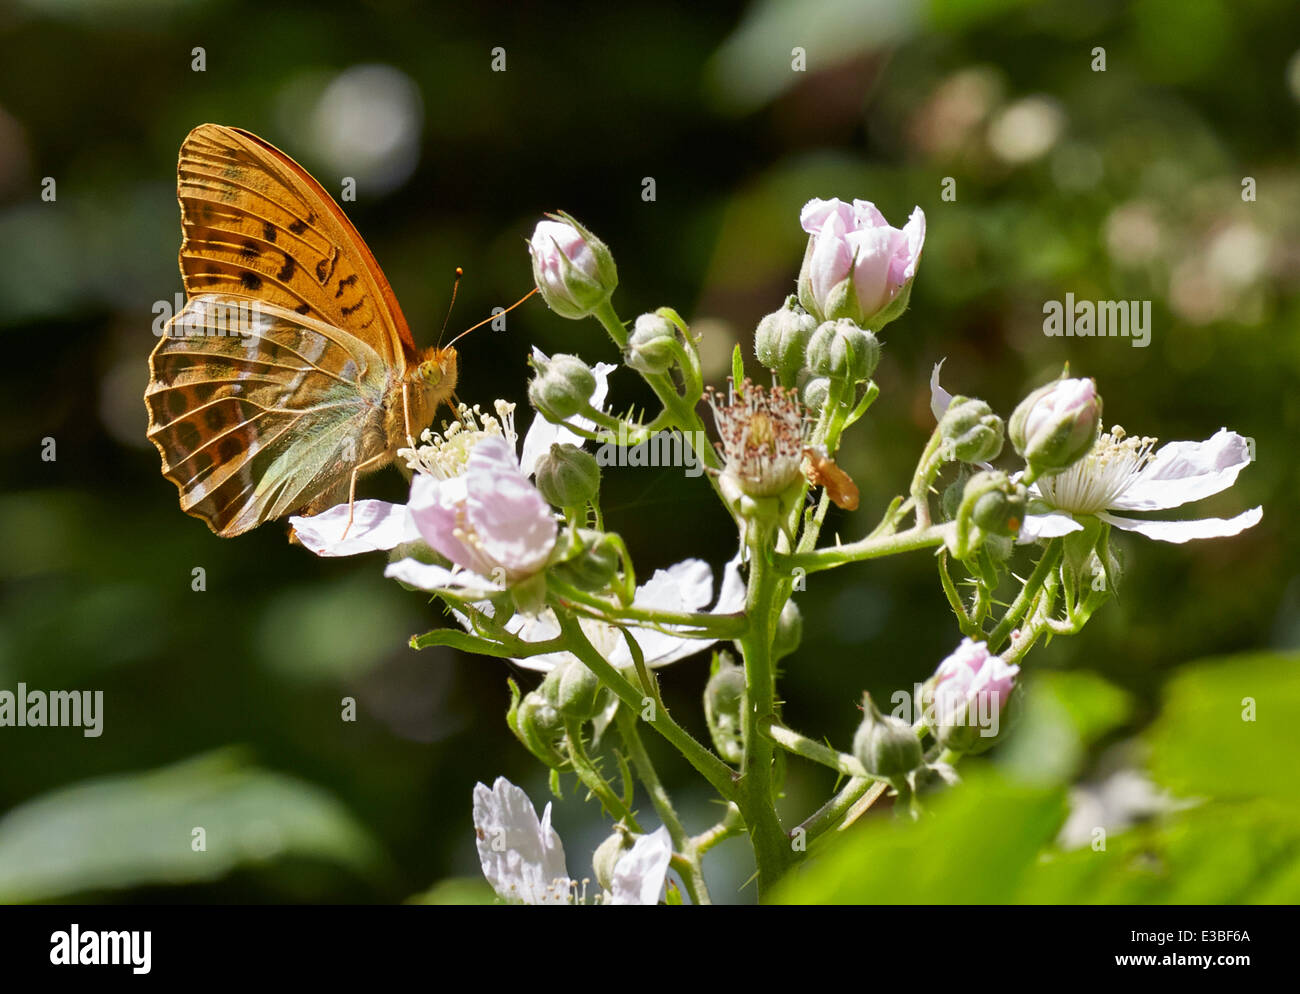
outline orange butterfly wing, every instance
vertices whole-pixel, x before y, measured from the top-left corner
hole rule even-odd
[[[180,148],[178,187],[183,233],[180,262],[187,297],[215,293],[254,298],[321,321],[352,334],[378,352],[399,377],[416,355],[412,334],[389,283],[363,239],[329,194],[295,161],[265,141],[240,129],[205,123],[191,131]]]
[[[239,129],[207,124],[194,129],[182,144],[177,173],[183,232],[180,263],[188,301],[150,357],[151,380],[145,397],[150,416],[149,435],[162,455],[164,475],[178,487],[182,509],[203,519],[215,533],[229,537],[296,510],[319,510],[343,497],[355,468],[376,469],[390,458],[393,444],[385,416],[418,358],[410,331],[390,285],[358,232],[325,190],[297,163],[264,140]],[[242,306],[255,307],[249,320],[225,320]],[[226,334],[237,322],[248,326]]]

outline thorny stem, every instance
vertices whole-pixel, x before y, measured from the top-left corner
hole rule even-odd
[[[652,803],[669,833],[674,849],[682,858],[678,869],[692,904],[711,904],[701,865],[701,852],[685,830],[668,793],[659,778],[652,761],[639,735],[636,716],[621,707],[617,710],[616,719],[623,742],[634,769],[644,785]]]

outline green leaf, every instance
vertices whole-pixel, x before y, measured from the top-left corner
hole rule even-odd
[[[736,344],[733,350],[732,361],[732,377],[734,385],[738,388],[745,378],[744,371],[743,355],[740,345]]]
[[[12,903],[48,900],[76,894],[151,885],[196,883],[218,879],[237,867],[294,857],[324,861],[369,874],[381,858],[375,842],[334,797],[309,783],[247,765],[239,750],[222,750],[149,772],[110,776],[60,788],[17,807],[0,819],[0,901]],[[206,851],[194,850],[195,828],[204,829]]]
[[[1041,789],[1012,784],[985,770],[956,789],[933,798],[919,822],[887,815],[874,818],[778,885],[774,901],[787,904],[922,903],[1004,903],[1012,900],[1024,875],[1032,870],[1041,849],[1052,840],[1062,823],[1065,805],[1063,788]]]
[[[1022,718],[1009,735],[996,758],[999,764],[1016,778],[1026,782],[1043,783],[1066,782],[1077,773],[1086,755],[1087,747],[1109,731],[1130,719],[1134,704],[1127,693],[1095,674],[1087,671],[1055,671],[1031,674],[1026,684],[1026,699]]]
[[[1157,781],[1177,795],[1222,798],[1271,798],[1289,805],[1300,805],[1300,764],[1296,757],[1297,735],[1300,731],[1300,653],[1256,653],[1207,661],[1185,668],[1166,686],[1162,712],[1145,737],[1151,748],[1150,768]]]

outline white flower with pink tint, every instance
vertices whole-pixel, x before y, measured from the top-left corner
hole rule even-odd
[[[362,500],[352,509],[345,503],[314,516],[291,518],[299,542],[320,556],[340,556],[372,551],[384,551],[422,540],[453,565],[453,569],[407,557],[388,566],[385,575],[422,589],[468,591],[485,595],[511,587],[543,570],[557,541],[558,526],[552,510],[519,466],[512,444],[495,434],[481,436],[469,451],[461,474],[440,478],[424,471],[416,474],[407,506]]]
[[[1156,449],[1156,438],[1130,437],[1118,426],[1100,436],[1087,454],[1063,471],[1040,478],[1030,486],[1031,504],[1018,536],[1020,543],[1062,536],[1084,528],[1076,518],[1091,515],[1121,530],[1136,532],[1154,540],[1178,544],[1191,540],[1234,536],[1260,522],[1263,510],[1259,505],[1229,519],[1206,518],[1165,521],[1129,517],[1113,511],[1141,512],[1167,510],[1208,497],[1230,488],[1241,471],[1252,461],[1251,445],[1246,438],[1223,427],[1205,442],[1175,441]],[[931,408],[939,419],[952,397],[939,385],[940,362],[934,368],[931,380]]]
[[[904,310],[925,240],[925,217],[920,207],[915,208],[903,229],[892,228],[873,204],[859,199],[847,204],[837,199],[811,199],[801,211],[801,225],[810,238],[799,280],[799,298],[804,308],[822,321],[847,317],[864,327],[879,328]]]
[[[463,475],[441,481],[424,473],[414,478],[408,509],[420,534],[436,552],[462,568],[480,576],[512,582],[534,574],[544,567],[556,542],[558,526],[548,504],[521,470],[513,449],[500,437],[487,437],[474,446]]]

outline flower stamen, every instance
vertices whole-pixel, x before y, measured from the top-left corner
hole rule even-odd
[[[1055,508],[1079,514],[1094,514],[1108,509],[1136,480],[1140,472],[1152,458],[1157,439],[1152,437],[1128,437],[1122,427],[1116,425],[1107,433],[1102,433],[1087,455],[1062,472],[1040,478],[1037,484],[1045,500]]]

